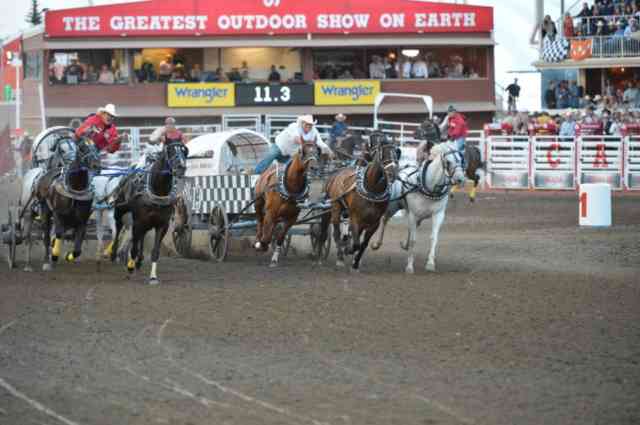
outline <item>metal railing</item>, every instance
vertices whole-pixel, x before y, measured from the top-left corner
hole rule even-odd
[[[598,36],[604,34],[598,34],[598,28],[602,27],[604,31],[614,32],[617,24],[618,23],[623,20],[629,25],[630,20],[634,18],[637,20],[640,18],[636,15],[598,15],[600,16],[584,17],[573,17],[574,30],[580,32],[582,36]],[[563,17],[560,20],[560,24],[564,29],[563,22]]]

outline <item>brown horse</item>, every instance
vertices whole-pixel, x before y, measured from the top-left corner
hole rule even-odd
[[[337,266],[344,267],[344,254],[354,254],[352,265],[352,271],[359,271],[360,262],[371,238],[378,228],[381,218],[387,210],[389,199],[389,191],[395,171],[397,151],[395,145],[387,139],[383,133],[376,131],[370,135],[370,139],[364,157],[365,161],[357,163],[355,167],[347,167],[340,170],[326,181],[325,190],[326,196],[331,202],[331,215],[325,214],[322,220],[318,246],[323,246],[328,236],[329,223],[333,224],[333,234],[337,249]],[[348,215],[352,244],[348,246],[349,237],[341,234],[341,222],[344,214]],[[314,254],[320,259],[319,252]]]
[[[466,145],[464,154],[465,164],[465,176],[470,180],[472,180],[474,184],[469,195],[470,202],[475,202],[477,188],[479,184],[480,180],[479,170],[485,170],[485,164],[482,159],[480,150],[475,146]],[[458,186],[455,186],[452,190],[450,197],[454,199],[454,192],[458,192]]]
[[[256,183],[255,192],[255,207],[257,219],[257,230],[255,246],[256,250],[267,251],[277,224],[283,225],[276,236],[276,246],[271,261],[270,267],[277,266],[282,246],[288,231],[296,222],[300,211],[299,203],[307,198],[309,187],[307,177],[307,173],[310,168],[317,168],[319,159],[319,148],[313,143],[304,143],[301,148],[281,170],[277,163],[263,172]]]

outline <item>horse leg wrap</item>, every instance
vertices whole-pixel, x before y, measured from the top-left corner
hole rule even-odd
[[[107,246],[102,254],[106,257],[110,257],[113,251],[113,241],[111,241]]]
[[[470,200],[473,202],[475,200],[476,194],[476,187],[473,187],[471,190],[470,194],[469,197],[470,195]]]
[[[53,242],[52,257],[53,261],[58,261],[56,260],[60,257],[62,245],[62,240],[58,238],[55,238]]]
[[[65,257],[65,260],[68,262],[74,262],[76,257],[75,257],[74,253],[70,252],[68,252]]]
[[[127,263],[127,268],[130,273],[134,271],[135,267],[135,260],[134,262],[133,258],[129,258],[128,262]]]

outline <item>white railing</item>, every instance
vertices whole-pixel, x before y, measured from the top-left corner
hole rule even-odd
[[[623,138],[612,136],[582,136],[578,142],[579,149],[578,156],[578,167],[579,183],[607,183],[611,185],[613,189],[622,189],[623,185]]]
[[[624,157],[626,158],[625,165],[625,185],[628,190],[640,190],[640,136],[630,136],[625,145],[625,150]]]
[[[510,189],[525,189],[529,188],[530,182],[530,145],[529,141],[519,141],[510,136],[491,136],[487,141],[487,183],[491,188]]]
[[[576,165],[575,142],[571,141],[562,141],[556,136],[539,136],[533,138],[532,157],[532,168],[531,166],[532,177],[531,181],[534,188],[539,189],[575,189],[576,185]]]

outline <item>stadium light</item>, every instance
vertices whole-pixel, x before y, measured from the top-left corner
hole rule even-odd
[[[401,53],[405,56],[412,58],[418,56],[419,52],[419,50],[417,49],[403,49]]]

